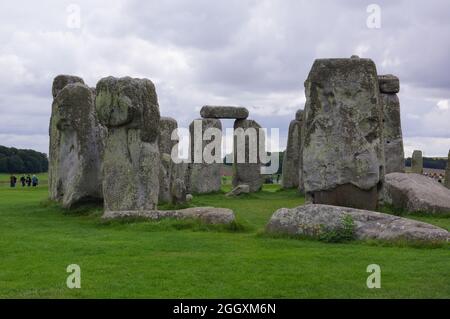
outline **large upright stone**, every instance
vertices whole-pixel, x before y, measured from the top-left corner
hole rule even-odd
[[[202,118],[212,118],[235,119],[246,119],[249,114],[248,110],[244,107],[228,106],[203,106],[200,112]]]
[[[168,117],[160,117],[159,140],[160,162],[159,183],[160,188],[159,193],[159,202],[172,202],[173,198],[171,188],[172,190],[172,185],[177,178],[180,178],[184,182],[184,172],[182,176],[177,176],[177,172],[182,172],[176,167],[183,164],[175,163],[171,155],[178,157],[178,152],[175,150],[172,155],[172,150],[179,140],[176,130],[178,126],[175,119]],[[179,181],[177,185],[181,185]]]
[[[447,164],[445,174],[445,180],[444,184],[446,187],[450,189],[450,152],[449,150]]]
[[[400,114],[400,103],[397,94],[393,93],[383,93],[387,91],[395,91],[394,89],[389,90],[385,87],[384,92],[382,89],[383,85],[392,88],[393,84],[389,84],[393,82],[398,84],[398,78],[392,79],[392,75],[378,76],[381,93],[380,93],[382,109],[383,109],[383,123],[384,145],[385,167],[385,172],[386,174],[394,172],[404,172],[404,154],[402,134]],[[389,81],[385,79],[391,79]]]
[[[158,203],[160,158],[158,143],[160,114],[155,87],[149,79],[135,79],[128,77],[121,78],[107,77],[100,80],[97,85],[96,109],[100,120],[108,129],[103,162],[103,186],[105,211],[125,211],[148,210],[156,209]]]
[[[205,133],[210,132],[221,132],[222,128],[220,120],[212,118],[195,119],[189,126],[190,132],[190,147],[191,163],[189,166],[189,178],[188,193],[208,193],[218,191],[221,189],[221,168],[222,164],[221,157],[221,137],[213,136],[206,136]],[[213,161],[212,158],[207,159],[204,155],[211,157],[216,157],[217,161]],[[213,148],[215,144],[217,147]],[[212,131],[208,129],[213,129]],[[206,151],[204,150],[208,147]]]
[[[84,84],[80,78],[74,77],[59,76],[55,79],[52,92],[56,94],[53,104],[50,125],[50,139],[49,192],[50,198],[61,202],[63,207],[69,208],[75,204],[82,202],[102,199],[101,176],[101,158],[103,151],[104,130],[99,123],[95,111],[95,96],[92,90]]]
[[[291,121],[289,128],[287,144],[286,150],[284,154],[283,161],[282,184],[283,188],[297,188],[299,187],[301,168],[302,157],[301,152],[301,147],[302,117],[302,112],[297,112],[295,120]]]
[[[335,205],[374,210],[378,204],[378,189],[381,188],[384,172],[384,157],[382,133],[382,112],[376,67],[373,61],[369,59],[351,58],[353,59],[320,59],[315,61],[305,83],[306,102],[305,107],[303,158],[304,186],[308,197],[314,203]]]
[[[53,98],[51,115],[49,129],[49,181],[48,179],[49,187],[49,196],[51,200],[58,200],[58,193],[57,188],[59,176],[58,175],[58,168],[60,141],[60,132],[57,127],[57,121],[54,115],[58,112],[58,105],[54,102],[57,95],[67,84],[72,83],[80,83],[84,84],[84,80],[79,77],[70,75],[59,75],[54,78],[52,88],[52,94]]]
[[[232,183],[233,187],[237,187],[238,185],[245,184],[249,186],[250,192],[254,192],[259,191],[262,187],[263,181],[263,177],[261,174],[261,164],[260,153],[264,152],[263,148],[260,152],[260,147],[264,147],[264,142],[261,138],[265,138],[264,132],[261,127],[256,121],[244,119],[245,120],[236,120],[234,124],[234,149],[233,154],[234,158],[233,163],[233,178]]]
[[[423,174],[423,162],[422,151],[418,150],[414,150],[412,155],[411,164],[411,172],[414,173],[419,174]]]

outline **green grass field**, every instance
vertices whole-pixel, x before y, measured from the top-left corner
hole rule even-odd
[[[172,221],[123,223],[116,222],[105,224],[100,221],[101,208],[91,206],[68,212],[47,201],[46,175],[42,175],[40,188],[10,189],[7,183],[0,183],[0,297],[7,298],[253,298],[450,298],[450,250],[448,245],[436,248],[389,246],[365,242],[338,244],[264,236],[262,232],[272,213],[280,207],[295,207],[305,201],[292,190],[279,192],[277,185],[266,185],[262,192],[239,198],[227,199],[222,193],[194,197],[193,204],[199,206],[207,205],[231,208],[236,212],[239,227],[235,229],[209,227],[191,222]],[[70,264],[81,265],[81,289],[67,289],[66,284],[66,267]],[[368,289],[366,267],[370,264],[380,264],[382,273],[380,289]],[[416,216],[415,218],[450,229],[450,218]],[[8,181],[8,175],[0,175],[1,180]]]

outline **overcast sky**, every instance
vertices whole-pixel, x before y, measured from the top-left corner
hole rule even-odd
[[[450,1],[356,1],[303,1],[299,0],[257,1],[232,0],[170,1],[72,1],[14,1],[2,0],[0,4],[0,144],[48,152],[48,125],[51,107],[51,86],[53,78],[59,74],[74,74],[83,77],[87,85],[94,86],[101,77],[111,75],[149,78],[155,83],[162,115],[175,117],[182,127],[198,116],[202,104],[241,105],[249,108],[251,117],[267,128],[279,127],[281,148],[285,148],[288,125],[296,110],[304,106],[304,82],[315,58],[349,57],[353,54],[374,59],[379,74],[391,73],[399,76],[401,83],[401,113],[406,156],[410,156],[413,149],[422,149],[425,156],[447,156],[450,144]],[[369,28],[367,6],[376,3],[381,10],[381,28]],[[224,121],[224,127],[232,127],[232,121]],[[77,22],[78,8],[80,12],[79,28]]]

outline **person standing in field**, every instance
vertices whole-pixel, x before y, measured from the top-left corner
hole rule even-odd
[[[15,175],[11,175],[10,178],[10,187],[14,188],[16,184],[17,180],[16,176]]]
[[[26,179],[24,175],[22,175],[22,178],[21,176],[20,181],[22,185],[22,187],[25,187],[26,181]]]
[[[27,175],[26,179],[26,183],[29,188],[31,185],[32,180],[31,179],[30,175]]]
[[[38,179],[36,175],[33,175],[32,180],[32,186],[35,187],[38,185]]]

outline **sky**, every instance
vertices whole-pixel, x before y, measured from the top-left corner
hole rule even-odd
[[[400,78],[401,90],[399,94],[405,155],[409,157],[414,149],[421,149],[425,156],[447,156],[450,146],[450,1],[443,0],[413,1],[375,1],[345,0],[338,1],[266,0],[208,0],[124,1],[120,0],[94,1],[16,1],[1,0],[0,8],[0,145],[29,148],[48,153],[48,127],[52,102],[51,87],[53,78],[59,74],[74,74],[82,77],[89,86],[95,86],[99,79],[108,75],[147,78],[155,82],[161,115],[176,118],[180,127],[187,127],[192,120],[199,117],[199,110],[204,105],[236,105],[248,107],[251,117],[267,128],[279,128],[279,149],[285,149],[289,122],[294,119],[296,110],[304,107],[304,82],[315,58],[349,57],[354,54],[374,60],[379,74],[394,74]],[[232,121],[223,121],[223,127],[232,127]]]

